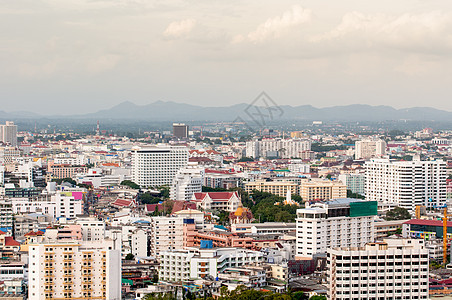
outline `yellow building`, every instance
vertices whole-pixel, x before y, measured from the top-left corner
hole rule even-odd
[[[288,189],[291,194],[299,194],[299,185],[295,183],[291,182],[283,181],[271,181],[267,182],[267,181],[262,180],[260,181],[250,182],[245,185],[245,192],[251,192],[254,190],[265,192],[277,195],[281,197],[286,197]]]
[[[321,200],[325,200],[345,198],[347,197],[347,186],[340,181],[335,181],[319,180],[317,181],[310,181],[302,182],[300,186],[300,195],[304,201]]]

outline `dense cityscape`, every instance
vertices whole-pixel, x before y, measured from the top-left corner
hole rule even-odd
[[[79,133],[42,129],[23,131],[12,121],[5,121],[0,127],[0,250],[2,255],[0,281],[1,299],[228,299],[232,298],[255,299],[267,298],[294,299],[422,299],[451,294],[450,240],[452,236],[452,221],[447,223],[452,195],[452,178],[451,131],[426,128],[417,131],[379,130],[331,132],[331,126],[317,121],[303,129],[292,131],[262,128],[258,131],[247,131],[243,123],[221,123],[190,127],[183,123],[166,124],[169,129],[144,132],[136,137],[121,136],[111,132],[98,121],[92,133]]]

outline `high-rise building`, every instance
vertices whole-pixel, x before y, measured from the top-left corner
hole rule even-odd
[[[375,157],[382,157],[386,152],[386,142],[383,140],[376,140],[364,139],[366,140],[356,141],[355,144],[355,159],[369,159]]]
[[[189,126],[182,123],[173,123],[173,136],[179,138],[187,138],[189,134]]]
[[[388,204],[405,208],[414,212],[416,206],[420,205],[429,208],[440,207],[445,205],[447,188],[446,181],[446,170],[447,164],[443,161],[421,161],[418,156],[411,161],[394,161],[387,159],[373,159],[365,163],[366,173],[366,198],[370,201],[377,201],[382,204]]]
[[[192,197],[194,193],[201,192],[204,179],[204,168],[200,167],[195,163],[188,163],[187,167],[181,168],[175,177],[171,186],[170,191],[170,199],[175,200],[182,200],[189,201]]]
[[[187,147],[177,146],[173,146],[159,145],[151,148],[146,148],[134,147],[132,150],[132,181],[143,187],[153,187],[165,185],[171,185],[178,171],[188,164],[189,154]]]
[[[332,300],[351,300],[366,299],[370,300],[389,299],[429,299],[429,289],[428,285],[429,277],[429,252],[424,246],[424,240],[400,239],[386,239],[380,243],[370,243],[362,248],[346,248],[328,249],[328,298]]]
[[[121,300],[121,255],[120,250],[113,250],[114,246],[112,241],[90,242],[75,241],[66,243],[65,242],[32,244],[29,245],[29,274],[28,299],[32,300],[49,299],[100,299]]]
[[[152,217],[151,220],[150,244],[151,246],[151,255],[157,257],[164,251],[169,251],[177,249],[182,249],[184,244],[184,217],[167,217],[159,216],[157,217]]]
[[[303,259],[310,259],[319,254],[326,253],[328,248],[341,247],[359,247],[374,241],[375,235],[375,231],[374,218],[377,213],[377,202],[363,201],[364,200],[344,198],[346,199],[337,199],[322,203],[312,204],[306,203],[306,208],[297,210],[296,253],[297,257]]]
[[[14,122],[10,121],[6,121],[5,125],[0,125],[0,142],[11,145],[11,146],[16,147],[17,145],[17,125],[14,125]]]

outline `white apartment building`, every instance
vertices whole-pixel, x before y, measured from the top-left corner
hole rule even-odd
[[[5,125],[1,124],[0,127],[0,142],[11,145],[12,147],[16,147],[17,145],[17,125],[14,125],[14,122],[10,121],[6,121]]]
[[[0,164],[6,164],[4,165],[11,164],[16,158],[21,157],[21,150],[18,149],[14,147],[6,146],[8,147],[0,147]]]
[[[14,218],[13,216],[14,214],[12,206],[12,201],[8,199],[0,199],[0,228],[13,228],[14,222]]]
[[[132,181],[143,187],[169,185],[171,185],[178,171],[187,165],[189,156],[187,147],[175,146],[158,145],[151,148],[146,148],[134,147],[132,150]]]
[[[161,280],[175,282],[181,282],[193,279],[200,279],[209,275],[216,279],[218,274],[231,267],[238,267],[253,264],[259,264],[264,262],[264,255],[262,252],[249,250],[240,248],[219,248],[215,249],[209,248],[193,248],[189,247],[185,249],[162,252],[160,257],[159,278]]]
[[[341,247],[359,247],[375,240],[375,231],[374,218],[377,213],[377,203],[373,202],[347,198],[332,200],[324,203],[312,204],[306,203],[306,208],[297,210],[296,252],[296,256],[302,259],[312,259],[316,254],[326,253],[328,248]]]
[[[151,227],[150,238],[151,251],[151,255],[158,258],[162,252],[167,251],[179,249],[183,249],[184,239],[184,217],[167,217],[159,216],[157,217],[152,217],[150,227]]]
[[[149,232],[147,229],[141,228],[137,228],[132,232],[131,239],[131,253],[136,257],[148,257],[149,243]]]
[[[114,250],[111,242],[104,241],[95,243],[76,241],[78,242],[60,243],[53,243],[29,244],[29,274],[28,299],[32,300],[51,299],[102,299],[121,300],[121,256],[119,250]]]
[[[383,140],[378,140],[364,139],[366,140],[356,141],[355,144],[355,159],[369,159],[375,157],[382,157],[386,152],[386,142]]]
[[[424,246],[424,240],[416,239],[386,239],[381,243],[371,243],[361,248],[336,248],[328,250],[328,295],[330,300],[361,300],[365,299],[372,300],[399,299],[429,299],[429,264],[428,251]]]
[[[305,151],[311,150],[311,141],[302,139],[264,139],[260,141],[254,140],[246,143],[246,156],[255,158],[262,157],[275,157],[277,156],[281,158],[302,158],[302,152]]]
[[[83,240],[86,241],[101,241],[105,239],[105,235],[106,225],[104,221],[93,217],[88,217],[90,218],[78,218],[75,222],[75,224],[81,225],[82,235]]]
[[[277,235],[283,235],[296,230],[296,223],[272,222],[266,222],[264,223],[255,223],[235,224],[231,224],[231,232],[234,233],[252,234],[257,235],[270,235],[268,234]]]
[[[175,200],[182,200],[189,201],[192,197],[194,193],[202,192],[202,187],[204,180],[204,175],[205,171],[204,168],[200,167],[195,163],[189,163],[186,167],[180,169],[177,173],[174,179],[170,189],[170,199]]]
[[[83,213],[83,201],[80,199],[76,199],[72,196],[66,196],[58,193],[53,195],[49,196],[35,198],[11,198],[12,206],[14,214],[32,213],[36,213],[36,212],[51,216],[54,220],[59,217],[73,218]]]
[[[300,159],[294,159],[293,161],[292,159],[288,165],[288,169],[292,172],[301,173],[310,173],[310,165],[305,163]]]
[[[445,205],[446,201],[446,170],[447,164],[443,161],[422,161],[416,156],[412,161],[394,161],[387,159],[373,159],[365,163],[366,171],[366,198],[370,201],[377,201],[381,204],[388,204],[405,208],[414,212],[417,205],[423,205],[429,208],[439,207]]]

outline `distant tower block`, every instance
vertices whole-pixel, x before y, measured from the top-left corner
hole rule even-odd
[[[187,138],[188,136],[189,126],[182,123],[173,123],[173,136],[179,138]]]
[[[100,135],[100,128],[99,119],[97,122],[96,135]]]
[[[0,142],[11,145],[11,146],[16,147],[17,145],[17,125],[13,124],[15,123],[11,121],[6,121],[5,125],[1,124],[0,125]]]

